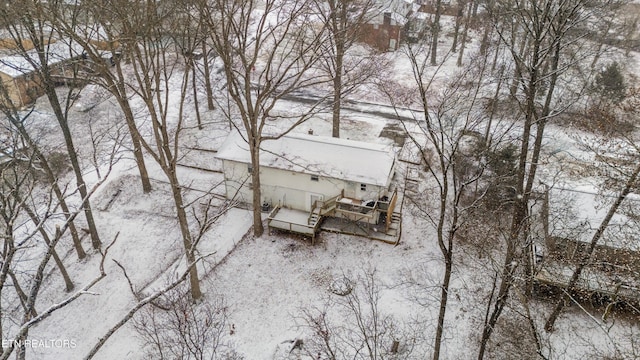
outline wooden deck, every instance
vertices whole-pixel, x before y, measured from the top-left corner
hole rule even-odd
[[[388,231],[385,232],[385,224],[377,225],[351,221],[343,218],[328,217],[324,220],[320,228],[324,231],[357,236],[369,238],[369,239],[376,240],[395,245],[399,243],[401,232],[401,217],[399,213],[393,213],[394,221],[391,223],[393,224]]]
[[[310,236],[313,244],[315,241],[315,237],[319,229],[320,219],[317,221],[310,221],[310,216],[309,212],[284,208],[279,207],[275,207],[270,213],[267,219],[267,224],[269,233],[272,227],[273,228]]]
[[[401,214],[397,212],[387,212],[387,210],[393,210],[396,200],[395,192],[390,203],[376,203],[371,207],[362,205],[360,200],[356,203],[344,201],[342,196],[337,196],[328,200],[314,203],[310,212],[277,207],[272,210],[267,219],[267,224],[269,232],[273,228],[310,236],[314,245],[316,234],[321,230],[338,233],[364,237],[374,240],[382,241],[386,243],[398,245],[401,234]],[[384,207],[384,214],[380,215],[380,207]]]

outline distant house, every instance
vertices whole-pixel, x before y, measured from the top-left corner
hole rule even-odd
[[[406,21],[406,17],[394,12],[385,12],[372,19],[363,27],[363,31],[361,33],[360,41],[380,51],[394,51],[398,49],[403,35],[403,31]]]
[[[44,94],[44,90],[41,83],[41,78],[37,71],[40,65],[40,60],[36,51],[32,49],[23,54],[16,54],[15,51],[9,51],[10,55],[0,56],[0,80],[6,92],[8,100],[16,107],[21,107],[31,103]],[[55,80],[64,83],[69,79],[73,77],[72,71],[77,61],[83,57],[83,52],[81,47],[77,44],[71,45],[63,41],[59,41],[47,45],[47,53],[45,54],[47,61]]]
[[[247,141],[237,132],[233,130],[218,151],[216,157],[222,160],[227,198],[239,198],[241,202],[251,203],[252,195],[251,171],[261,171],[261,200],[267,208],[272,208],[269,226],[314,235],[318,231],[321,220],[326,216],[374,225],[383,225],[380,229],[388,230],[397,197],[392,184],[395,168],[395,154],[392,148],[382,145],[329,137],[297,134],[286,135],[277,140],[266,141],[261,145],[260,169],[252,169]]]
[[[370,18],[363,28],[360,35],[360,41],[367,44],[380,51],[394,51],[398,49],[403,37],[403,30],[407,22],[407,16],[419,8],[410,0],[391,0],[384,3],[381,7],[382,11],[378,8],[375,10],[376,14]]]
[[[587,253],[590,241],[609,209],[610,204],[615,198],[603,198],[588,189],[547,189],[531,200],[531,218],[532,262],[534,279],[538,285],[560,288],[565,288],[577,265]],[[608,301],[620,300],[637,304],[640,303],[640,262],[640,220],[635,213],[640,209],[640,200],[634,194],[630,194],[622,205],[619,212],[613,217],[596,246],[588,265],[582,273],[577,286],[582,295],[596,299]]]

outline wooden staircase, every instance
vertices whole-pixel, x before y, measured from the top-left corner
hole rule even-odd
[[[387,232],[388,235],[397,236],[399,237],[401,230],[402,218],[401,213],[397,212],[393,212],[391,215],[391,219],[388,227]]]
[[[336,207],[336,203],[337,199],[341,197],[342,193],[326,200],[317,200],[312,204],[312,208],[309,215],[307,222],[309,226],[314,226],[320,222],[324,216],[333,214]]]
[[[308,219],[308,225],[314,227],[320,221],[322,217],[319,213],[315,212],[311,212],[311,213]]]

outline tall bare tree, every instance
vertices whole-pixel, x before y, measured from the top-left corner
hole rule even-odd
[[[118,22],[111,18],[115,13],[96,3],[88,2],[83,2],[69,7],[59,8],[51,8],[48,14],[48,20],[58,33],[71,39],[80,46],[87,60],[87,67],[90,71],[90,75],[86,80],[102,87],[112,94],[121,109],[128,128],[134,157],[140,176],[143,192],[148,193],[152,189],[142,150],[139,132],[130,101],[132,93],[126,83],[126,76],[122,69],[120,36],[122,31]],[[87,18],[93,21],[81,21]]]
[[[18,359],[26,359],[26,340],[30,329],[48,317],[57,310],[67,305],[82,295],[104,277],[103,264],[105,255],[102,251],[101,274],[75,293],[68,295],[65,299],[38,310],[36,304],[40,306],[47,305],[46,301],[39,296],[45,285],[45,280],[52,258],[64,278],[67,291],[71,291],[74,287],[56,250],[58,244],[75,218],[84,211],[80,208],[70,214],[68,218],[58,216],[57,210],[56,195],[37,181],[35,169],[40,160],[38,153],[27,147],[22,147],[23,143],[17,132],[11,138],[16,140],[8,162],[4,156],[0,171],[0,229],[2,229],[2,265],[0,269],[0,300],[10,300],[2,304],[3,318],[9,317],[10,321],[0,324],[0,336],[5,345],[0,353],[0,359],[7,359],[15,352]],[[48,234],[44,227],[56,222],[55,234]],[[33,208],[37,205],[43,207],[43,216],[37,214]],[[15,290],[15,296],[11,296],[7,289]],[[89,190],[89,195],[95,191],[96,186]],[[35,199],[47,198],[44,202]]]
[[[434,18],[431,31],[432,35],[431,42],[431,53],[430,62],[431,66],[437,66],[437,51],[438,43],[440,32],[440,21],[442,9],[442,0],[435,0],[434,11]]]
[[[324,97],[298,114],[279,112],[274,108],[287,96],[299,90],[328,82],[326,76],[314,74],[313,70],[323,55],[321,51],[325,40],[323,28],[326,24],[319,24],[321,30],[317,29],[311,10],[312,0],[279,0],[230,2],[221,0],[214,0],[212,4],[202,3],[200,9],[207,14],[211,42],[219,57],[227,81],[225,88],[232,105],[231,109],[222,109],[234,127],[239,130],[248,144],[251,157],[252,171],[251,176],[254,235],[261,236],[264,231],[261,215],[260,166],[260,146],[263,141],[273,140],[285,135],[313,115],[323,101]],[[268,133],[267,128],[274,120],[289,124],[274,133]]]
[[[100,238],[94,220],[87,187],[84,178],[83,169],[78,158],[77,152],[68,122],[68,117],[73,98],[72,94],[73,88],[69,88],[66,97],[60,98],[56,90],[56,85],[61,82],[72,84],[82,81],[79,66],[69,66],[61,71],[60,64],[53,64],[62,58],[70,60],[79,58],[82,54],[75,50],[72,43],[65,43],[56,38],[56,34],[52,31],[47,14],[60,3],[43,3],[35,1],[26,1],[14,6],[4,6],[0,12],[0,16],[8,25],[6,29],[16,47],[16,55],[21,56],[27,64],[27,68],[21,70],[29,72],[38,79],[37,83],[41,88],[48,100],[63,135],[67,151],[76,179],[77,189],[80,195],[93,247],[97,250],[101,245]]]
[[[9,90],[4,84],[0,84],[0,101],[3,105],[0,108],[5,117],[6,121],[3,127],[6,133],[20,139],[21,148],[25,148],[32,152],[35,158],[33,162],[43,175],[56,197],[57,202],[62,210],[65,218],[69,219],[71,212],[67,202],[66,197],[59,183],[57,174],[49,163],[49,160],[34,138],[38,135],[32,133],[27,127],[28,119],[32,111],[26,112],[21,112],[17,106],[12,101]],[[74,222],[69,222],[69,229],[72,239],[73,245],[79,259],[81,260],[86,257],[86,253],[83,247],[76,227]]]
[[[340,137],[340,122],[342,98],[364,82],[372,75],[376,68],[375,59],[372,55],[366,56],[349,54],[350,50],[359,38],[365,24],[380,13],[379,3],[374,0],[319,0],[314,3],[314,11],[325,25],[328,35],[321,49],[324,55],[321,62],[322,68],[333,80],[332,125],[332,137]]]
[[[593,53],[585,50],[591,45],[585,42],[575,41],[575,30],[594,25],[602,12],[610,11],[615,1],[594,2],[578,0],[560,2],[552,1],[495,1],[490,3],[488,10],[494,20],[495,28],[501,41],[510,53],[515,71],[514,83],[520,88],[522,95],[518,97],[515,91],[510,92],[524,121],[521,139],[517,172],[516,193],[510,229],[506,237],[506,251],[501,272],[498,290],[493,301],[493,308],[488,314],[483,330],[478,357],[480,360],[484,357],[488,341],[507,302],[510,291],[514,283],[518,266],[522,265],[525,270],[531,268],[527,264],[529,257],[523,255],[529,253],[531,245],[526,234],[528,214],[528,205],[540,159],[545,128],[549,120],[565,110],[580,94],[579,92],[573,96],[566,96],[560,102],[557,93],[557,84],[563,75],[567,75],[581,66],[581,61],[585,61]],[[505,17],[512,20],[512,25],[498,26]],[[521,50],[514,47],[516,37],[523,40]]]
[[[479,98],[482,88],[486,62],[478,58],[480,67],[470,66],[455,76],[438,93],[430,88],[433,74],[428,71],[428,58],[424,56],[424,46],[419,45],[407,45],[405,50],[411,65],[416,88],[415,95],[408,104],[399,104],[392,88],[387,92],[392,103],[396,108],[414,106],[421,108],[419,117],[410,123],[402,122],[408,139],[416,149],[428,172],[428,180],[417,194],[407,193],[407,197],[419,214],[427,219],[436,230],[438,246],[442,254],[444,265],[444,274],[440,285],[440,302],[433,351],[433,359],[440,359],[445,325],[445,318],[454,266],[454,252],[458,232],[464,225],[467,213],[476,206],[484,191],[473,191],[484,173],[486,144],[479,130],[484,126]],[[435,193],[437,202],[432,204],[432,199],[425,198],[424,193]],[[471,82],[475,82],[474,86],[466,87]]]
[[[184,198],[184,189],[178,177],[178,162],[181,156],[180,138],[185,128],[185,104],[187,100],[192,68],[181,62],[182,55],[178,53],[176,43],[167,35],[178,31],[177,19],[181,19],[183,13],[178,3],[155,3],[122,1],[111,3],[107,9],[111,15],[110,19],[119,27],[123,56],[129,62],[125,83],[121,85],[131,92],[133,97],[142,103],[142,116],[149,122],[151,135],[147,137],[142,136],[136,127],[128,127],[136,132],[142,146],[160,167],[170,184],[187,263],[192,264],[196,259],[196,244],[191,232],[187,210],[189,205]],[[202,297],[197,267],[190,266],[189,277],[192,299],[196,300]],[[131,11],[131,5],[135,5],[135,11]],[[178,109],[175,114],[171,109]],[[117,68],[124,70],[124,66]]]

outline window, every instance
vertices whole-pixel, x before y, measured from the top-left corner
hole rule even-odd
[[[366,191],[366,189],[367,185],[365,184],[360,184],[360,187],[361,191]]]
[[[253,168],[251,164],[248,164],[248,166],[247,170],[248,174],[252,174],[253,172]]]
[[[388,25],[387,26],[391,25],[391,13],[389,12],[387,12],[383,14],[383,21],[384,25]]]
[[[310,179],[312,180],[310,181],[317,181],[315,182],[319,181],[319,176],[317,175],[311,175]]]

